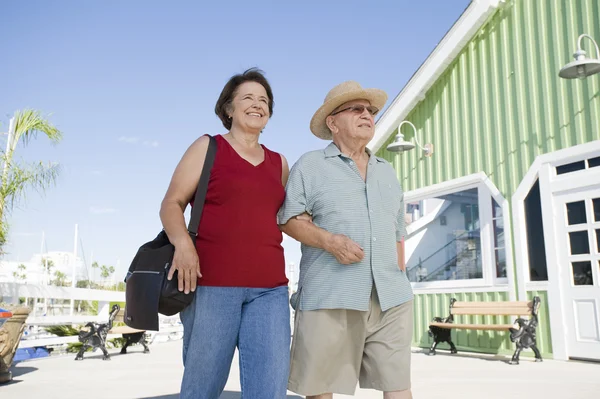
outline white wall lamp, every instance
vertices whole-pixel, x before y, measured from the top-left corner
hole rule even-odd
[[[433,154],[433,144],[425,144],[425,146],[421,146],[417,138],[417,130],[415,126],[409,121],[404,120],[400,123],[398,127],[398,132],[393,142],[388,145],[386,149],[391,152],[402,152],[406,151],[411,150],[415,148],[415,144],[409,141],[405,141],[404,136],[401,132],[401,128],[403,124],[408,124],[413,128],[414,134],[414,139],[417,145],[423,152],[424,156],[429,157]]]
[[[582,79],[600,72],[600,52],[597,44],[592,37],[586,34],[581,34],[578,39],[577,51],[573,55],[576,61],[569,63],[562,68],[559,73],[559,77],[566,79],[572,79],[577,78]],[[596,58],[586,58],[586,52],[581,47],[581,42],[583,38],[587,38],[593,42],[596,52]]]

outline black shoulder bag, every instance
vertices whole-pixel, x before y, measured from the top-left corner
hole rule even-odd
[[[168,316],[174,315],[180,312],[192,302],[195,292],[186,294],[178,289],[177,270],[171,280],[167,279],[168,273],[172,264],[175,248],[168,239],[166,232],[162,230],[155,239],[142,245],[138,250],[131,264],[125,280],[126,284],[126,298],[124,320],[125,324],[135,329],[159,331],[159,313]],[[216,141],[213,136],[209,136],[210,140],[202,172],[200,177],[188,226],[188,231],[195,244],[197,232],[205,200],[209,180],[216,153]]]

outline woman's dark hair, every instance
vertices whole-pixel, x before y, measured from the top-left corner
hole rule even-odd
[[[267,80],[264,75],[264,72],[256,68],[251,68],[241,74],[237,74],[231,77],[224,87],[215,106],[215,113],[222,122],[224,127],[228,130],[231,130],[232,122],[228,115],[228,111],[230,111],[231,104],[239,86],[246,82],[255,82],[261,84],[264,88],[267,94],[269,101],[269,117],[273,116],[273,109],[274,103],[272,90]]]

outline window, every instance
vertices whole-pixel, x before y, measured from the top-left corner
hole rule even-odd
[[[600,157],[594,157],[596,158],[591,158],[584,160],[578,161],[556,166],[556,171],[557,175],[565,174],[600,166]]]
[[[506,210],[506,202],[492,182],[483,172],[410,191],[405,193],[407,208],[415,211],[417,203],[419,216],[417,220],[412,219],[407,227],[408,235],[405,245],[407,276],[417,289],[436,289],[470,287],[505,286],[508,282],[512,265],[510,254],[506,250],[506,242],[510,242],[510,231],[504,231],[509,222]]]
[[[537,180],[529,192],[524,202],[526,223],[527,241],[530,275],[530,281],[548,281],[543,224],[540,195],[539,179]],[[576,220],[575,216],[572,217]]]
[[[575,162],[562,165],[556,167],[556,171],[558,175],[574,172],[580,170],[584,170],[586,167],[585,161],[577,161],[579,162]]]
[[[507,277],[506,262],[505,239],[503,214],[501,206],[492,198],[492,218],[494,250],[495,266],[496,277],[501,278]]]
[[[483,275],[480,234],[481,229],[478,188],[474,188],[422,200],[424,207],[427,211],[420,220],[420,226],[416,226],[419,230],[409,239],[412,252],[408,254],[407,269],[409,279],[413,282],[425,282],[455,280],[482,279]]]

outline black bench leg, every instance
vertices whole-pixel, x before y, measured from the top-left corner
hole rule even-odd
[[[517,365],[519,364],[519,360],[520,354],[523,349],[521,346],[522,345],[517,345],[517,347],[509,364],[513,365]]]
[[[110,356],[105,346],[101,346],[100,348],[103,353],[103,357],[102,360],[110,360]]]
[[[453,354],[457,353],[457,349],[451,339],[451,330],[449,329],[436,327],[436,326],[430,327],[429,335],[432,336],[434,341],[431,346],[429,351],[429,355],[436,355],[436,348],[439,343],[445,342],[450,345],[450,352]]]
[[[130,342],[129,338],[126,338],[126,341],[122,348],[120,352],[122,354],[126,354],[127,352],[127,347],[129,346]]]
[[[430,356],[434,356],[436,353],[436,351],[435,350],[439,342],[438,341],[434,341],[431,346],[428,353]]]
[[[542,362],[543,360],[540,352],[536,345],[532,345],[531,348],[534,351],[536,362]]]
[[[449,344],[451,348],[450,352],[453,354],[456,354],[457,353],[457,349],[453,342],[452,343],[451,339],[447,339],[449,340],[447,341]]]
[[[84,357],[83,356],[85,352],[89,348],[92,346],[85,344],[83,344],[80,349],[75,358],[75,360],[83,360]]]

